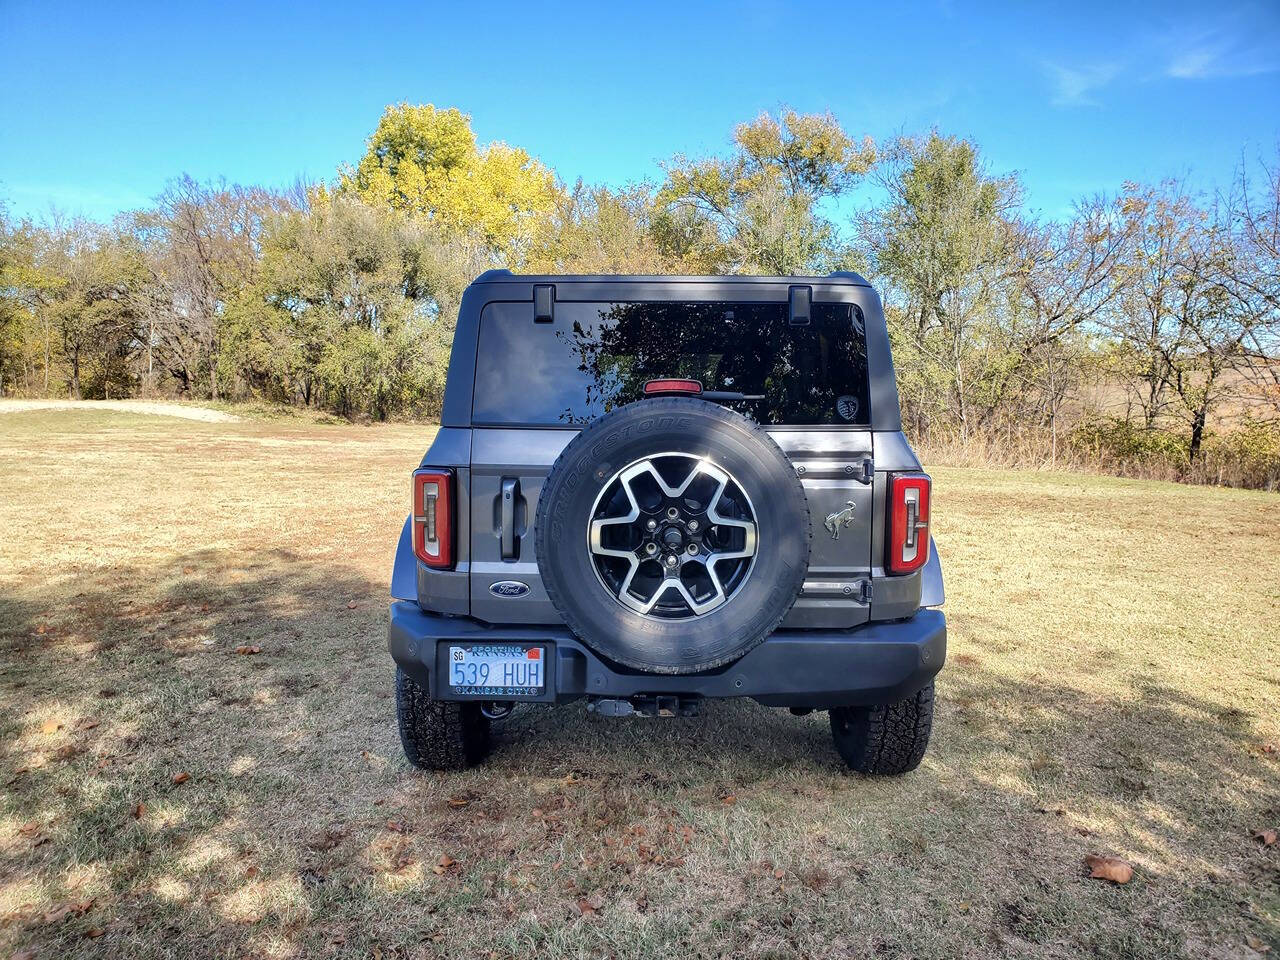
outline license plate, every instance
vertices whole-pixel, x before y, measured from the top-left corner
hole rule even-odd
[[[489,696],[500,698],[540,696],[544,692],[546,681],[546,652],[544,647],[515,644],[474,644],[466,646],[451,646],[449,652],[449,685],[454,695],[477,696]]]

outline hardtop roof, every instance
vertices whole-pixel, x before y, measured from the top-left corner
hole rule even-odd
[[[769,284],[839,284],[869,287],[868,281],[853,271],[842,271],[820,276],[701,275],[641,275],[619,274],[518,274],[506,269],[491,269],[478,276],[472,283],[626,283],[633,284],[649,282],[667,284],[685,283],[696,284],[748,285]]]

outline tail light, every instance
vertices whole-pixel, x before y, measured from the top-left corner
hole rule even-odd
[[[907,574],[919,569],[927,562],[930,542],[929,523],[931,480],[926,474],[891,474],[889,482],[889,527],[887,568],[890,574]]]
[[[420,561],[430,567],[442,569],[452,568],[453,562],[453,522],[454,478],[451,470],[425,469],[413,473],[413,541],[415,554]]]

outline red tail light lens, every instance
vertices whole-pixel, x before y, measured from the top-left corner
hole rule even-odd
[[[929,524],[931,481],[926,474],[894,474],[890,476],[889,496],[890,512],[887,565],[888,572],[895,575],[910,573],[924,566],[928,559],[930,539]]]
[[[690,379],[672,379],[656,379],[648,381],[644,384],[643,391],[645,395],[650,396],[670,394],[701,394],[703,389],[701,381]]]
[[[452,471],[425,469],[413,473],[413,497],[412,508],[414,553],[420,561],[430,567],[441,569],[451,568],[453,563],[453,521],[454,479]]]

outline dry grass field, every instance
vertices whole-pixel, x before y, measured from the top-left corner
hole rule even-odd
[[[1280,824],[1280,499],[1273,495],[1073,475],[949,469],[935,471],[935,531],[947,573],[950,644],[933,744],[920,770],[902,779],[874,780],[846,774],[831,746],[824,714],[798,718],[750,703],[713,703],[698,720],[605,720],[577,706],[521,710],[500,726],[491,763],[463,775],[423,775],[404,764],[393,724],[392,673],[384,638],[390,558],[428,428],[276,422],[206,423],[114,412],[56,410],[5,414],[0,432],[0,956],[41,957],[1018,957],[1245,958],[1280,955],[1280,848],[1254,836]],[[1135,867],[1124,887],[1087,877],[1087,854],[1118,855]]]

